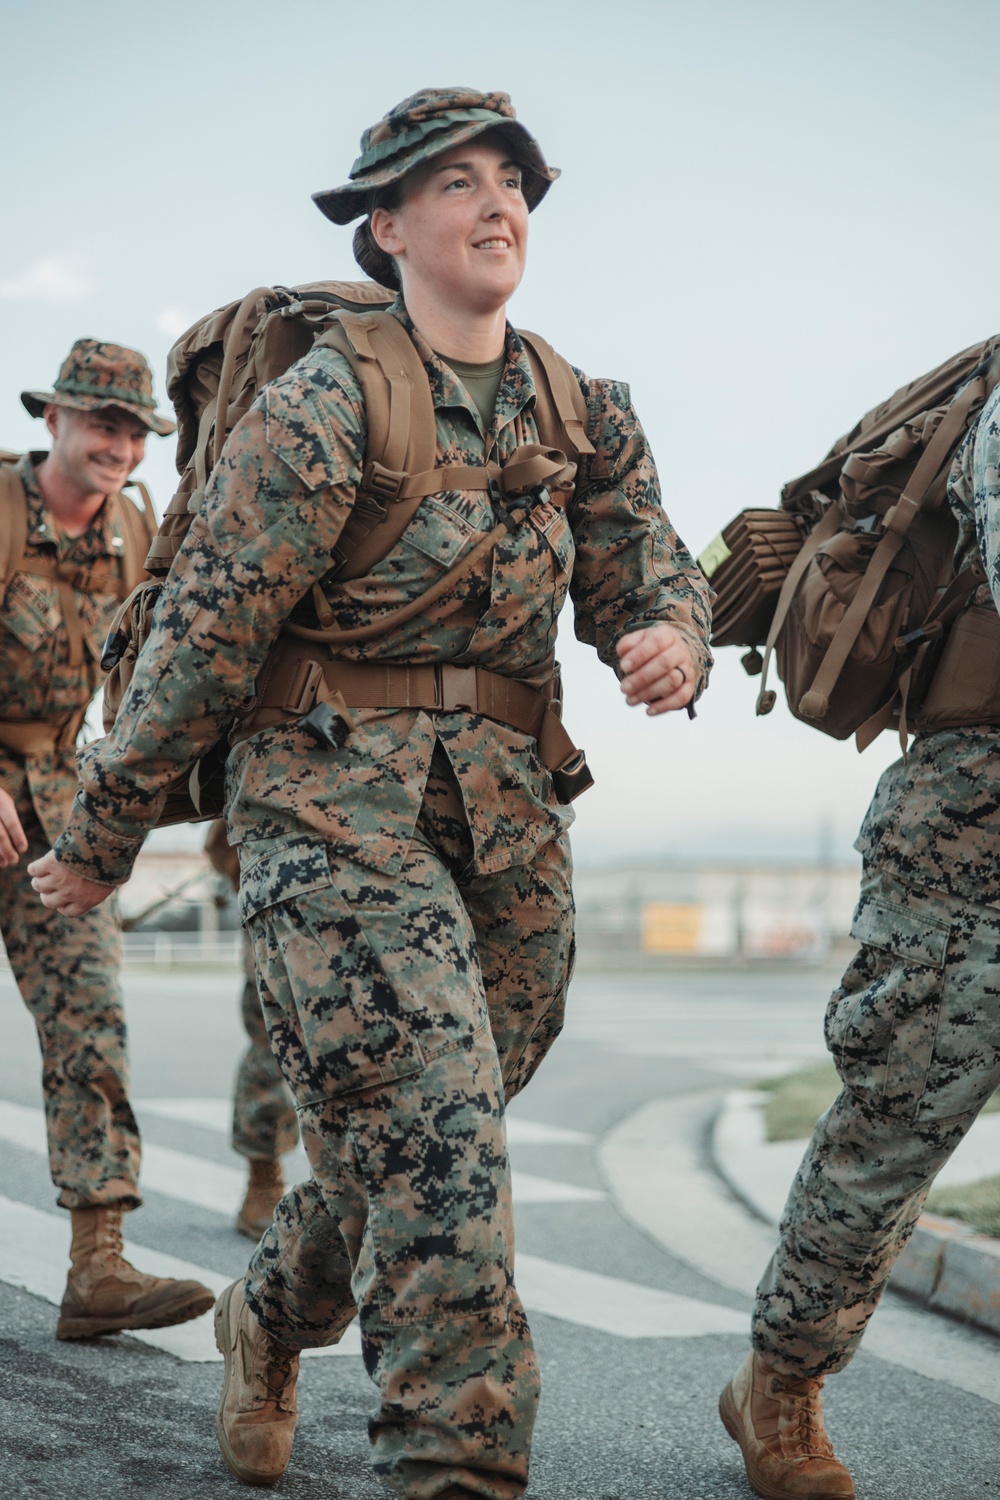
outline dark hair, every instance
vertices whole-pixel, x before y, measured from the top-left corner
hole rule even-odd
[[[371,227],[371,217],[376,208],[381,207],[391,212],[399,208],[403,202],[406,178],[402,178],[373,192],[369,198],[366,216],[357,227],[353,239],[353,251],[356,261],[366,275],[379,284],[398,291],[402,287],[393,258],[380,248],[375,239]]]

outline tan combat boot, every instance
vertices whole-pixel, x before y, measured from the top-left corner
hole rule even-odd
[[[284,1194],[285,1187],[280,1160],[249,1159],[249,1180],[245,1198],[236,1218],[236,1229],[256,1242],[271,1224],[274,1209]]]
[[[766,1500],[854,1500],[855,1488],[848,1470],[837,1461],[823,1423],[821,1396],[822,1378],[792,1378],[775,1371],[760,1354],[751,1353],[723,1392],[719,1404],[720,1415],[729,1434],[741,1447],[750,1486]]]
[[[234,1474],[246,1484],[271,1485],[281,1478],[290,1460],[297,1415],[296,1385],[300,1355],[280,1344],[266,1333],[245,1301],[242,1278],[223,1291],[215,1308],[215,1334],[217,1346],[224,1359],[224,1380],[216,1420],[216,1435],[223,1457]]]
[[[137,1271],[123,1256],[122,1207],[110,1205],[72,1210],[71,1264],[56,1330],[58,1339],[70,1340],[129,1330],[159,1328],[184,1322],[205,1313],[215,1300],[211,1290],[197,1281],[160,1278]]]

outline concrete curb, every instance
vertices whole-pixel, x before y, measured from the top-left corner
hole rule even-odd
[[[993,1333],[1000,1334],[1000,1242],[976,1233],[960,1221],[924,1214],[891,1275],[891,1286],[931,1308],[961,1319]],[[711,1160],[720,1176],[760,1219],[776,1226],[802,1151],[802,1142],[767,1143],[763,1119],[764,1100],[759,1092],[739,1089],[728,1094],[713,1124],[710,1141]]]

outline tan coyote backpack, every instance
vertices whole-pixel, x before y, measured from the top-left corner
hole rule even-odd
[[[372,283],[320,282],[297,287],[260,287],[195,324],[170,351],[167,387],[178,421],[177,465],[182,479],[150,547],[145,566],[154,579],[135,590],[114,620],[101,662],[105,669],[104,726],[110,732],[150,627],[159,591],[200,503],[229,432],[250,407],[259,390],[317,345],[334,347],[348,359],[361,386],[366,408],[367,447],[358,495],[335,552],[337,579],[360,577],[392,549],[423,498],[444,489],[484,489],[500,500],[551,485],[553,503],[569,504],[578,456],[594,452],[586,436],[586,405],[570,366],[540,336],[519,330],[531,363],[536,392],[535,420],[543,443],[523,446],[502,466],[435,466],[436,428],[429,382],[416,348],[398,320],[385,311],[394,294]],[[317,710],[329,696],[310,654],[329,660],[332,646],[378,634],[423,610],[455,584],[505,532],[509,515],[423,596],[374,625],[344,635],[331,628],[285,627],[300,642],[294,654],[276,649],[261,673],[260,706],[269,716],[241,723],[241,736],[288,716],[276,706],[308,697]],[[218,818],[223,810],[223,772],[230,745],[228,736],[170,790],[160,824]],[[546,732],[539,749],[561,769],[578,754],[553,715],[533,702],[511,708],[512,695],[501,688],[494,693],[506,712]],[[324,596],[313,590],[322,627],[333,627]],[[357,680],[358,707],[370,685]],[[311,642],[328,644],[321,654]]]
[[[993,705],[989,691],[950,702],[936,671],[946,635],[972,639],[964,621],[970,605],[997,616],[990,602],[981,600],[986,575],[978,558],[956,574],[953,562],[958,527],[946,500],[947,477],[954,455],[1000,376],[1000,334],[967,349],[901,389],[861,418],[814,469],[783,487],[779,511],[744,511],[698,559],[718,594],[712,643],[752,646],[743,663],[750,675],[762,674],[756,712],[769,714],[776,699],[766,680],[773,654],[792,715],[839,739],[855,734],[860,751],[894,721],[905,749],[908,730],[1000,719],[1000,699]],[[1000,643],[1000,617],[995,638],[983,651],[983,630],[977,626],[974,646],[991,690],[1000,670],[989,662]]]

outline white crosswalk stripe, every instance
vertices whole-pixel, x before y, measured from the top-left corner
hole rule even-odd
[[[245,1167],[230,1166],[143,1140],[142,1183],[146,1189],[182,1199],[214,1212],[235,1213],[245,1188]],[[44,1116],[43,1111],[0,1100],[0,1138],[28,1150],[42,1154],[46,1153]],[[605,1196],[601,1190],[568,1184],[516,1171],[513,1178],[515,1200],[524,1203],[539,1203],[601,1200]],[[303,1180],[309,1173],[304,1153],[296,1152],[289,1157],[291,1182]],[[144,1107],[137,1103],[136,1110],[141,1117]]]
[[[714,1304],[520,1253],[517,1258],[517,1284],[526,1309],[622,1338],[683,1338],[745,1331],[746,1316]],[[0,1239],[0,1280],[58,1304],[65,1286],[67,1239],[66,1215],[43,1212],[0,1195],[5,1232]],[[146,1141],[143,1147],[142,1179],[145,1188],[227,1216],[233,1211],[245,1184],[245,1170]],[[205,1362],[218,1359],[210,1314],[185,1325],[129,1335],[187,1361]],[[230,1128],[227,1101],[213,1100],[146,1100],[136,1111],[218,1131]],[[43,1111],[0,1100],[0,1140],[45,1157],[46,1145]],[[515,1204],[603,1200],[602,1192],[520,1172],[513,1173]],[[126,1253],[152,1274],[198,1278],[218,1294],[229,1280],[218,1273],[142,1246],[126,1246]],[[519,1120],[510,1137],[524,1143],[585,1144],[591,1139],[582,1133]],[[336,1348],[310,1351],[311,1357],[360,1353],[356,1324]]]
[[[195,1125],[229,1135],[232,1118],[232,1105],[230,1100],[215,1098],[174,1098],[170,1099],[144,1099],[133,1102],[137,1112]],[[507,1114],[507,1136],[512,1144],[561,1144],[588,1145],[594,1140],[592,1136],[580,1131],[533,1121],[529,1121]]]

